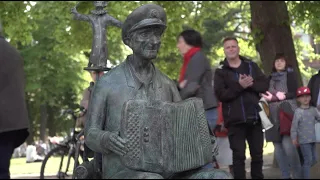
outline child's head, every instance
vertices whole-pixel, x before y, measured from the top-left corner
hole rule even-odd
[[[297,98],[298,102],[302,105],[309,105],[309,104],[311,100],[311,93],[309,88],[307,87],[301,87],[297,89]]]

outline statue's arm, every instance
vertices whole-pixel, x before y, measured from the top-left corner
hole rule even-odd
[[[74,14],[73,19],[78,20],[87,21],[91,20],[90,19],[88,15],[84,15],[79,13],[78,12],[76,8],[77,7],[75,7],[71,9],[71,13]]]
[[[178,102],[182,100],[179,92],[177,87],[173,81],[171,81],[171,89],[173,102]]]
[[[108,153],[110,151],[102,145],[106,144],[105,143],[103,139],[104,136],[110,132],[102,130],[107,117],[106,114],[106,103],[107,97],[106,84],[104,80],[100,79],[95,85],[93,89],[90,101],[85,127],[85,142],[90,149],[96,152],[104,153]]]
[[[123,23],[120,21],[111,16],[109,16],[110,20],[110,21],[114,27],[115,26],[121,28]]]

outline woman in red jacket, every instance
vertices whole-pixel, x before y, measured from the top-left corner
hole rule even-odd
[[[230,173],[233,175],[233,171],[232,164],[233,164],[232,159],[232,151],[230,148],[230,146],[228,136],[228,131],[224,126],[224,122],[222,112],[222,103],[219,103],[218,112],[218,118],[216,127],[214,131],[217,138],[217,141],[219,149],[219,153],[216,159],[219,166],[229,166]]]

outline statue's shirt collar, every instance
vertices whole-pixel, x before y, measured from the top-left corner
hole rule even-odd
[[[144,82],[138,78],[137,74],[136,73],[133,68],[134,68],[130,61],[130,60],[132,57],[132,55],[129,55],[126,60],[125,62],[126,70],[126,75],[128,86],[134,87],[138,89],[140,89],[143,85],[146,86],[152,86],[152,88],[157,87],[161,87],[161,82],[158,82],[157,75],[158,77],[157,71],[153,63],[151,61],[152,69],[152,74],[151,78],[147,81],[149,83]]]

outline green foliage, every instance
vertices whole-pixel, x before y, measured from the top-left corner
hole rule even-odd
[[[320,3],[317,1],[288,1],[287,4],[289,12],[291,16],[293,26],[292,29],[293,34],[297,34],[298,32],[308,34],[314,39],[314,44],[320,44],[320,33],[319,35],[320,27],[319,15],[320,11]],[[314,60],[320,60],[320,55],[315,53],[315,52],[311,45],[303,43],[300,39],[294,38],[295,47],[300,71],[305,79],[310,79],[312,75],[316,73],[315,69],[305,66],[305,59],[309,59],[310,63]]]
[[[311,61],[317,59],[315,60],[319,60],[320,59],[320,55],[314,53],[314,50],[309,43],[308,45],[300,40],[302,39],[294,38],[294,44],[297,54],[296,53],[298,64],[299,64],[299,68],[302,75],[305,79],[310,79],[312,75],[316,74],[317,71],[314,69],[310,67],[306,67],[304,62],[306,62],[305,58],[306,59],[308,59]]]
[[[302,27],[302,29],[304,29],[306,33],[311,34],[317,38],[317,43],[320,43],[320,38],[319,34],[320,30],[320,23],[319,19],[320,9],[320,2],[318,1],[288,1],[287,3],[289,11],[292,16],[292,19],[294,23],[298,26]]]
[[[48,104],[49,120],[53,121],[59,132],[68,130],[71,121],[59,115],[62,108],[74,107],[79,102],[83,89],[87,87],[90,80],[89,74],[83,70],[88,60],[84,53],[89,53],[92,45],[92,28],[89,22],[73,20],[71,9],[78,3],[74,1],[37,1],[35,5],[33,1],[0,1],[0,18],[3,24],[5,36],[9,39],[11,44],[18,48],[25,61],[25,69],[27,81],[26,93],[30,114],[35,131],[39,128],[40,118],[39,108],[41,104]],[[205,45],[203,49],[211,61],[212,65],[216,66],[224,57],[222,41],[225,36],[234,36],[238,38],[242,54],[260,63],[259,57],[255,49],[254,43],[259,41],[263,38],[252,38],[255,33],[260,33],[257,29],[250,32],[250,8],[249,1],[118,1],[110,1],[106,8],[109,14],[123,22],[135,8],[147,3],[153,3],[161,5],[167,13],[167,28],[163,36],[161,48],[155,63],[159,69],[173,79],[177,79],[183,59],[176,46],[178,34],[186,28],[192,28],[202,33]],[[316,36],[320,29],[320,25],[317,19],[320,7],[318,2],[297,1],[293,2],[287,2],[290,13],[295,24],[299,26],[304,30]],[[116,65],[122,62],[132,51],[123,44],[121,37],[121,29],[109,25],[107,29],[107,41],[109,52],[109,59],[112,64]],[[302,52],[307,51],[308,56],[312,59],[318,58],[310,48],[295,39],[296,50],[301,71],[304,76],[309,77],[313,71],[304,68],[302,61]],[[77,9],[80,14],[89,14],[94,7],[92,1],[81,1]]]

